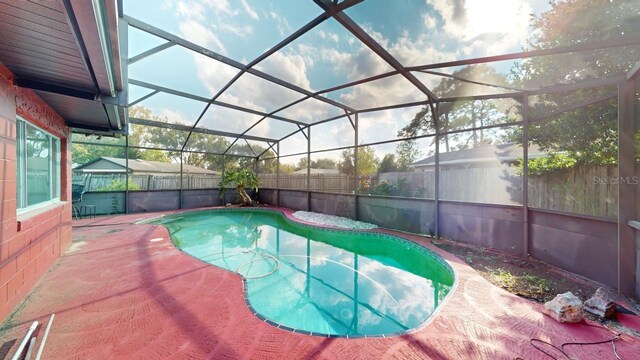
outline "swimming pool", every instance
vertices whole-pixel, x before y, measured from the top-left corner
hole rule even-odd
[[[313,335],[358,337],[369,336],[384,336],[405,333],[425,323],[451,289],[454,279],[452,269],[440,256],[421,246],[404,239],[384,234],[326,229],[293,222],[278,211],[258,209],[224,209],[189,212],[165,216],[152,222],[167,227],[176,246],[185,252],[208,263],[238,273],[244,277],[246,302],[257,316],[281,328]]]

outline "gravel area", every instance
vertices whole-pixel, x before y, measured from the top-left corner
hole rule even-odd
[[[318,224],[331,226],[341,228],[366,230],[378,228],[378,226],[373,224],[353,220],[348,218],[311,212],[301,211],[297,211],[293,213],[293,216],[299,219],[304,221]]]

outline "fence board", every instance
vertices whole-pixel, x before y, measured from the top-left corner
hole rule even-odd
[[[529,178],[529,203],[530,207],[609,217],[617,217],[617,166],[582,166],[566,170]],[[454,167],[440,169],[440,199],[474,202],[517,205],[522,203],[522,178],[513,167]],[[361,176],[359,181],[360,193],[375,193],[376,187],[385,182],[394,186],[403,181],[405,193],[401,196],[424,198],[435,198],[435,175],[433,171],[416,171],[414,172],[395,172]],[[343,193],[351,193],[355,192],[353,176],[342,174],[311,174],[308,179],[310,190]],[[144,190],[161,190],[180,189],[180,174],[146,175],[134,174],[129,176],[131,181]],[[84,183],[86,191],[99,191],[116,180],[125,182],[125,174],[74,174],[73,179],[74,183]],[[217,188],[221,179],[221,175],[184,174],[182,180],[183,189],[206,189]],[[307,190],[307,174],[280,174],[280,189]],[[276,188],[276,174],[259,174],[262,188]]]

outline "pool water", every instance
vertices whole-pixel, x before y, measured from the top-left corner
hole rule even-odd
[[[355,337],[400,334],[420,326],[427,320],[450,290],[454,280],[450,267],[436,254],[416,244],[389,235],[321,229],[293,222],[278,212],[261,210],[210,210],[166,216],[153,222],[167,227],[176,246],[185,252],[206,262],[240,274],[245,278],[245,290],[249,305],[258,316],[284,328],[310,334]]]

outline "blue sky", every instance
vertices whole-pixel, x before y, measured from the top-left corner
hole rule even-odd
[[[410,66],[521,51],[530,35],[529,22],[531,12],[538,14],[549,7],[546,0],[366,0],[346,11],[364,30],[405,66]],[[242,63],[249,62],[322,13],[321,9],[311,0],[147,0],[125,0],[125,13]],[[260,70],[308,90],[317,91],[392,70],[389,66],[333,19],[328,19],[256,66]],[[239,70],[176,45],[130,66],[129,77],[209,98],[218,92]],[[390,78],[326,94],[326,96],[356,108],[361,108],[424,100],[424,96],[399,75]],[[302,95],[246,73],[218,100],[264,112],[271,112],[292,101],[300,99]],[[172,121],[192,124],[204,106],[170,96],[155,95],[140,104],[152,109],[155,114],[168,117]],[[200,124],[208,128],[237,132],[247,130],[257,118],[222,108],[209,110]],[[412,117],[416,108],[370,114],[371,120],[389,127],[380,134],[380,127],[362,127],[363,138],[394,138],[399,126]],[[278,114],[282,116],[309,123],[340,114],[340,110],[316,100],[307,100]],[[325,125],[315,147],[341,146],[353,141],[353,135],[346,129],[343,121]],[[135,29],[129,29],[129,55],[133,56],[165,42]],[[248,133],[257,136],[279,137],[296,126],[269,119]],[[145,94],[145,90],[133,87],[130,92],[132,100]],[[421,77],[428,87],[437,85],[438,77]],[[511,64],[502,62],[495,68],[505,73]],[[456,69],[442,69],[444,73]]]

